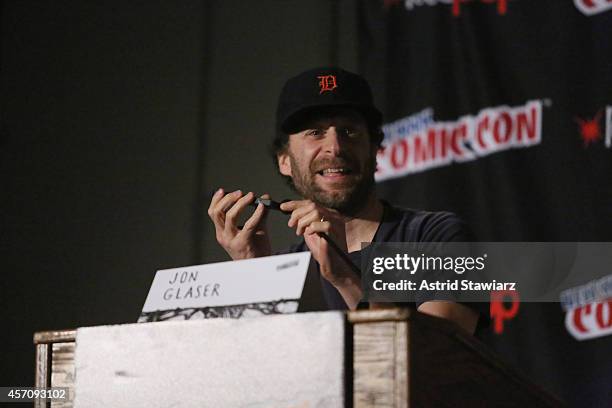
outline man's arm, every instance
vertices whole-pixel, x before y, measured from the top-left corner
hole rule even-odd
[[[427,212],[419,219],[422,224],[419,229],[423,231],[421,236],[417,239],[421,242],[470,242],[474,240],[474,236],[466,223],[455,214],[448,212]],[[449,301],[437,300],[425,300],[417,309],[421,312],[446,319],[454,322],[473,335],[479,320],[487,317],[481,315],[478,309],[459,303]]]

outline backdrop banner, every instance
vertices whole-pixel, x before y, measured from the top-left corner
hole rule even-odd
[[[530,241],[549,242],[612,241],[612,0],[364,0],[359,3],[360,65],[362,74],[371,82],[377,103],[385,113],[385,149],[378,155],[377,187],[381,196],[394,204],[421,209],[454,211],[467,221],[478,240],[493,242]],[[520,292],[513,291],[492,293],[491,326],[480,336],[508,360],[540,384],[575,406],[609,406],[612,396],[612,298],[609,291],[588,292],[606,279],[574,287],[572,294],[589,297],[590,302],[567,309],[560,303],[520,303]]]

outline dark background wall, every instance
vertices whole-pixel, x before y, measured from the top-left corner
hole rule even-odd
[[[265,148],[272,137],[275,100],[285,78],[311,66],[332,63],[356,70],[356,14],[353,0],[186,1],[60,1],[4,0],[0,4],[0,172],[3,181],[0,196],[0,244],[1,265],[0,308],[2,315],[0,385],[32,385],[34,374],[34,350],[31,337],[35,331],[136,321],[156,269],[228,259],[217,246],[206,214],[209,190],[219,187],[244,189],[284,198],[292,194],[276,174]],[[293,239],[282,218],[270,218],[276,248]]]

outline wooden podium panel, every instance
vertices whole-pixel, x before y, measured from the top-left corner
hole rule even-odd
[[[458,406],[481,407],[556,407],[565,406],[562,402],[529,381],[516,370],[507,365],[485,345],[452,322],[406,309],[385,309],[351,312],[347,314],[353,328],[354,366],[354,406],[359,408],[374,407],[452,407]]]
[[[76,330],[64,330],[58,331],[37,332],[34,336],[34,341],[36,349],[35,384],[36,387],[68,387],[68,401],[64,402],[53,402],[49,404],[54,408],[72,408],[75,392],[74,387],[75,377],[74,354],[75,348]],[[34,403],[35,408],[43,408],[46,404],[39,402]]]
[[[505,364],[482,343],[451,322],[406,309],[384,309],[348,312],[346,322],[346,375],[347,405],[359,408],[380,407],[452,407],[459,406],[482,407],[554,407],[564,406],[561,402],[532,383],[518,372]],[[74,397],[74,355],[76,330],[37,332],[34,337],[37,352],[36,365],[36,386],[69,387],[70,400],[63,403],[51,403],[52,407],[71,408]]]

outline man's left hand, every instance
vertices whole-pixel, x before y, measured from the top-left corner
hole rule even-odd
[[[319,234],[327,234],[346,254],[347,250],[345,227],[345,220],[338,212],[320,206],[309,200],[287,201],[280,206],[283,211],[291,212],[291,216],[288,222],[288,226],[295,229],[297,235],[302,235],[315,260],[319,263],[321,275],[337,288],[352,286],[357,282],[360,288],[359,278],[346,263]]]

